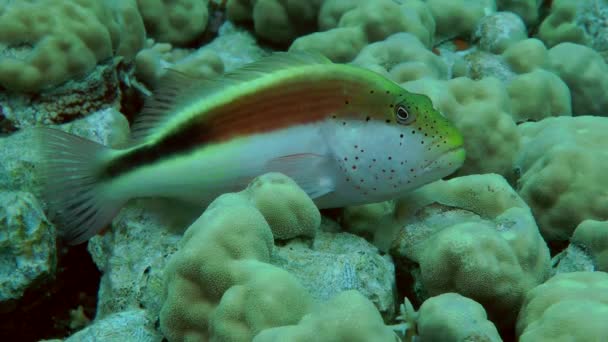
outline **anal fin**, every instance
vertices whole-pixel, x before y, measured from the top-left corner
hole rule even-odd
[[[333,161],[330,157],[323,155],[308,153],[295,154],[282,156],[269,161],[266,168],[267,172],[279,172],[284,174],[291,178],[313,199],[315,199],[334,191],[335,187]]]

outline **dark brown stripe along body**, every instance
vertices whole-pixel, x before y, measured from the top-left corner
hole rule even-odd
[[[314,71],[294,73],[276,81],[270,82],[252,92],[241,94],[237,91],[210,108],[201,105],[201,113],[194,116],[175,127],[157,141],[142,144],[109,163],[103,172],[106,178],[115,177],[139,167],[182,155],[212,144],[218,144],[237,137],[263,133],[298,125],[316,122],[328,118],[333,118],[337,120],[359,118],[363,120],[370,116],[380,119],[385,119],[390,97],[384,92],[373,90],[381,85],[370,82],[369,71],[363,73],[363,77],[347,70],[355,67],[334,64],[316,66]]]

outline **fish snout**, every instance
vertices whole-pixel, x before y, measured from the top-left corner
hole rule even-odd
[[[433,142],[433,146],[439,147],[435,158],[432,159],[423,169],[434,168],[441,168],[458,169],[463,165],[466,158],[466,153],[464,145],[464,140],[462,134],[454,127],[452,127],[444,139],[437,140]]]

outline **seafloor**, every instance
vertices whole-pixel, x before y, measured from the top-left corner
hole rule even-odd
[[[536,341],[608,341],[608,0],[193,0],[13,0],[0,2],[0,341]],[[219,197],[204,213],[161,198],[130,200],[107,229],[84,244],[70,247],[61,240],[45,199],[39,195],[41,155],[35,144],[33,126],[51,126],[115,148],[127,143],[130,127],[145,102],[165,81],[168,67],[195,78],[215,77],[278,51],[318,51],[335,63],[351,64],[378,72],[413,93],[423,94],[463,134],[466,153],[465,165],[449,176],[385,202],[320,211],[294,181],[281,174],[265,174],[241,191]]]

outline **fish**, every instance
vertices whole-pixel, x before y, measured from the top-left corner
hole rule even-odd
[[[141,112],[131,127],[131,142],[120,148],[111,148],[51,127],[37,127],[36,140],[42,156],[40,167],[43,184],[42,196],[61,237],[70,245],[83,243],[109,224],[129,199],[159,197],[205,206],[221,194],[243,190],[256,177],[269,172],[280,172],[293,179],[320,209],[379,202],[396,198],[412,190],[453,173],[463,164],[465,157],[462,135],[456,127],[436,109],[426,95],[409,92],[393,81],[375,72],[355,65],[334,63],[322,55],[308,52],[277,52],[215,78],[197,78],[169,69],[159,86],[145,102]]]

